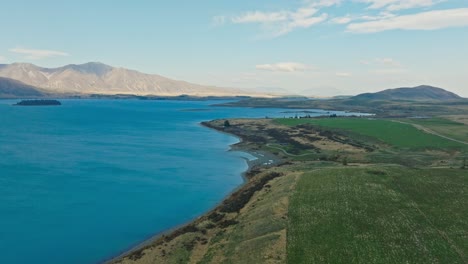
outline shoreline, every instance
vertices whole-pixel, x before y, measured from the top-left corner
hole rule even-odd
[[[235,194],[243,190],[254,176],[261,172],[256,169],[261,168],[269,168],[281,165],[282,159],[273,154],[268,152],[249,149],[246,145],[242,145],[247,142],[241,136],[221,130],[217,127],[209,124],[210,121],[203,121],[198,124],[206,128],[214,130],[219,133],[223,133],[237,138],[239,142],[229,145],[229,149],[226,151],[237,151],[246,153],[256,158],[257,159],[251,160],[245,157],[239,157],[246,161],[247,169],[240,175],[243,180],[241,184],[230,192],[219,202],[210,209],[199,216],[184,223],[167,230],[154,235],[142,242],[116,256],[100,262],[106,264],[113,264],[118,263],[126,258],[130,258],[137,257],[141,255],[143,251],[151,247],[164,243],[167,237],[172,237],[174,238],[185,233],[186,229],[201,221],[217,211],[227,202],[235,200]],[[272,163],[265,165],[264,164],[272,160]]]

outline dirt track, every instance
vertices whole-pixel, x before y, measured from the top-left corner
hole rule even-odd
[[[404,124],[411,125],[419,130],[420,130],[429,134],[430,134],[441,137],[448,140],[463,144],[468,145],[468,142],[466,142],[451,138],[440,134],[428,128],[421,125],[409,123],[406,122],[393,120],[393,122],[396,122]]]

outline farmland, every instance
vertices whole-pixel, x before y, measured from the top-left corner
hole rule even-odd
[[[403,148],[422,149],[427,148],[440,149],[444,148],[459,149],[465,149],[465,145],[424,132],[416,128],[410,124],[401,123],[385,119],[359,118],[326,118],[324,119],[277,119],[276,122],[283,125],[292,126],[307,124],[339,130],[343,130],[349,133],[355,133],[377,139],[382,142],[394,147]]]
[[[427,119],[404,119],[401,121],[421,126],[429,129],[441,135],[447,136],[461,141],[468,142],[468,125],[463,123],[443,118],[431,118]]]
[[[445,169],[415,170],[398,167],[369,167],[367,168],[332,168],[305,173],[300,179],[290,201],[287,250],[289,263],[466,263],[468,227],[468,222],[463,219],[468,219],[468,188],[466,184],[468,175],[465,171]]]

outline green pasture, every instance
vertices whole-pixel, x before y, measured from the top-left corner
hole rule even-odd
[[[418,125],[422,126],[431,130],[437,133],[457,140],[468,142],[468,125],[461,123],[442,118],[429,118],[427,119],[405,119],[401,120],[401,121]]]
[[[468,173],[464,169],[405,169],[394,166],[390,167],[340,168],[332,168],[306,172],[301,177],[290,200],[287,245],[288,263],[464,263],[468,263]]]
[[[283,125],[294,126],[306,124],[348,132],[356,133],[365,136],[374,138],[384,143],[398,148],[433,149],[465,149],[466,145],[456,142],[434,135],[422,131],[409,124],[405,124],[386,119],[360,118],[327,118],[307,119],[309,118],[297,119],[292,118],[288,119],[275,119],[276,122]]]

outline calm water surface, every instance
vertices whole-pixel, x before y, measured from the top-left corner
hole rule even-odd
[[[166,101],[106,100],[63,100],[61,107],[15,107],[10,105],[15,101],[2,100],[0,104],[0,254],[2,263],[47,263],[51,264],[98,263],[122,252],[158,233],[193,219],[213,207],[242,182],[240,174],[247,169],[243,153],[227,151],[230,145],[237,142],[237,138],[199,126],[199,122],[218,118],[280,116],[288,115],[280,109],[260,109],[211,107],[212,101],[194,102]]]

